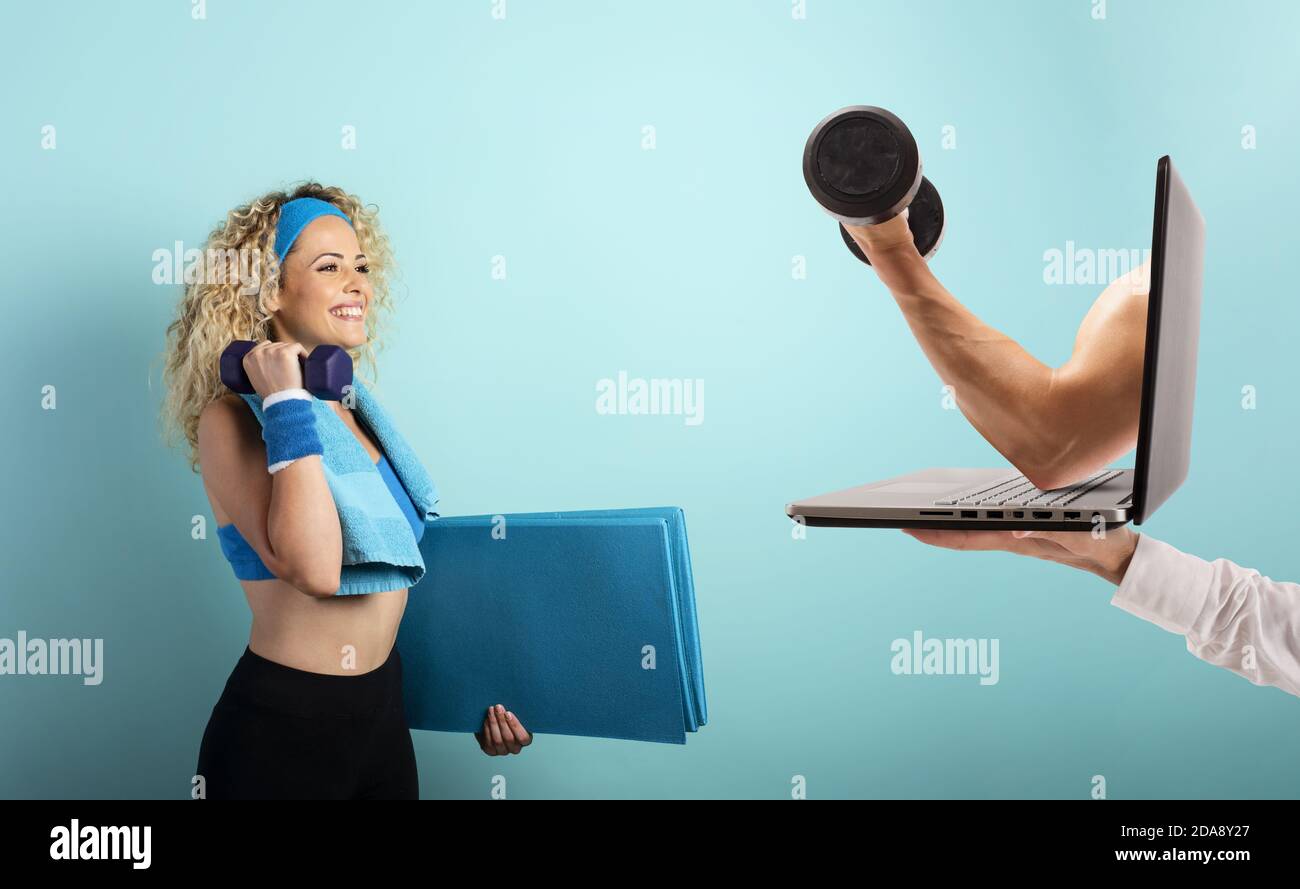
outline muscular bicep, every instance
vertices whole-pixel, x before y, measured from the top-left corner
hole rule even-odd
[[[1080,325],[1071,359],[1053,372],[1052,388],[1055,422],[1068,431],[1063,457],[1080,471],[1099,470],[1135,447],[1138,428],[1145,344],[1148,292],[1142,267],[1112,283],[1098,298]]]
[[[209,404],[201,414],[198,429],[199,460],[205,485],[220,507],[271,572],[281,578],[286,577],[285,567],[273,551],[268,535],[268,517],[271,499],[273,478],[266,470],[265,446],[256,420],[243,404],[223,398]]]

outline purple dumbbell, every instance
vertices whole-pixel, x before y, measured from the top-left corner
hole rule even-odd
[[[350,387],[353,379],[353,366],[351,357],[343,348],[335,345],[319,345],[305,358],[300,357],[305,389],[321,400],[342,401],[346,387]],[[231,343],[223,352],[220,361],[220,377],[223,383],[234,392],[242,394],[254,394],[255,390],[242,363],[246,354],[257,344],[253,341],[238,340]]]

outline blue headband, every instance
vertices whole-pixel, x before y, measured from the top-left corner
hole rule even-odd
[[[286,202],[281,208],[277,228],[274,249],[281,264],[293,244],[304,228],[313,220],[324,215],[335,215],[352,224],[348,216],[332,203],[314,197],[303,197]]]

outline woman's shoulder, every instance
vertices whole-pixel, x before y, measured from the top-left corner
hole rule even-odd
[[[210,428],[219,430],[234,426],[243,425],[246,419],[256,419],[240,395],[232,393],[225,393],[208,403],[201,411],[199,417],[200,430],[206,425]]]
[[[198,444],[201,461],[205,452],[211,452],[217,449],[239,451],[252,444],[262,442],[258,421],[242,398],[234,393],[226,393],[210,402],[200,412],[198,427]]]
[[[202,481],[219,527],[231,521],[228,511],[224,509],[221,500],[232,498],[241,499],[247,496],[247,482],[253,469],[260,467],[265,459],[258,422],[241,397],[232,393],[226,393],[210,402],[201,410],[198,426],[198,452]]]

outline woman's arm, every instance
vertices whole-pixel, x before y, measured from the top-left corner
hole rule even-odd
[[[198,426],[199,459],[205,484],[239,531],[273,574],[309,596],[330,597],[340,588],[342,537],[336,506],[325,479],[320,456],[302,457],[274,474],[268,473],[266,449],[256,418],[238,396],[225,396],[204,407]]]
[[[1111,604],[1186,637],[1188,650],[1198,658],[1241,675],[1256,685],[1272,685],[1300,697],[1300,585],[1272,580],[1256,571],[1222,558],[1209,562],[1143,534]]]
[[[877,225],[846,227],[871,260],[872,267],[894,296],[924,353],[945,384],[952,386],[958,407],[981,435],[1013,465],[1042,490],[1076,482],[1128,452],[1136,443],[1145,340],[1147,293],[1145,265],[1112,283],[1098,298],[1080,326],[1070,359],[1059,368],[1050,368],[1029,355],[1018,343],[982,322],[944,288],[915,249],[906,221],[900,216]]]

